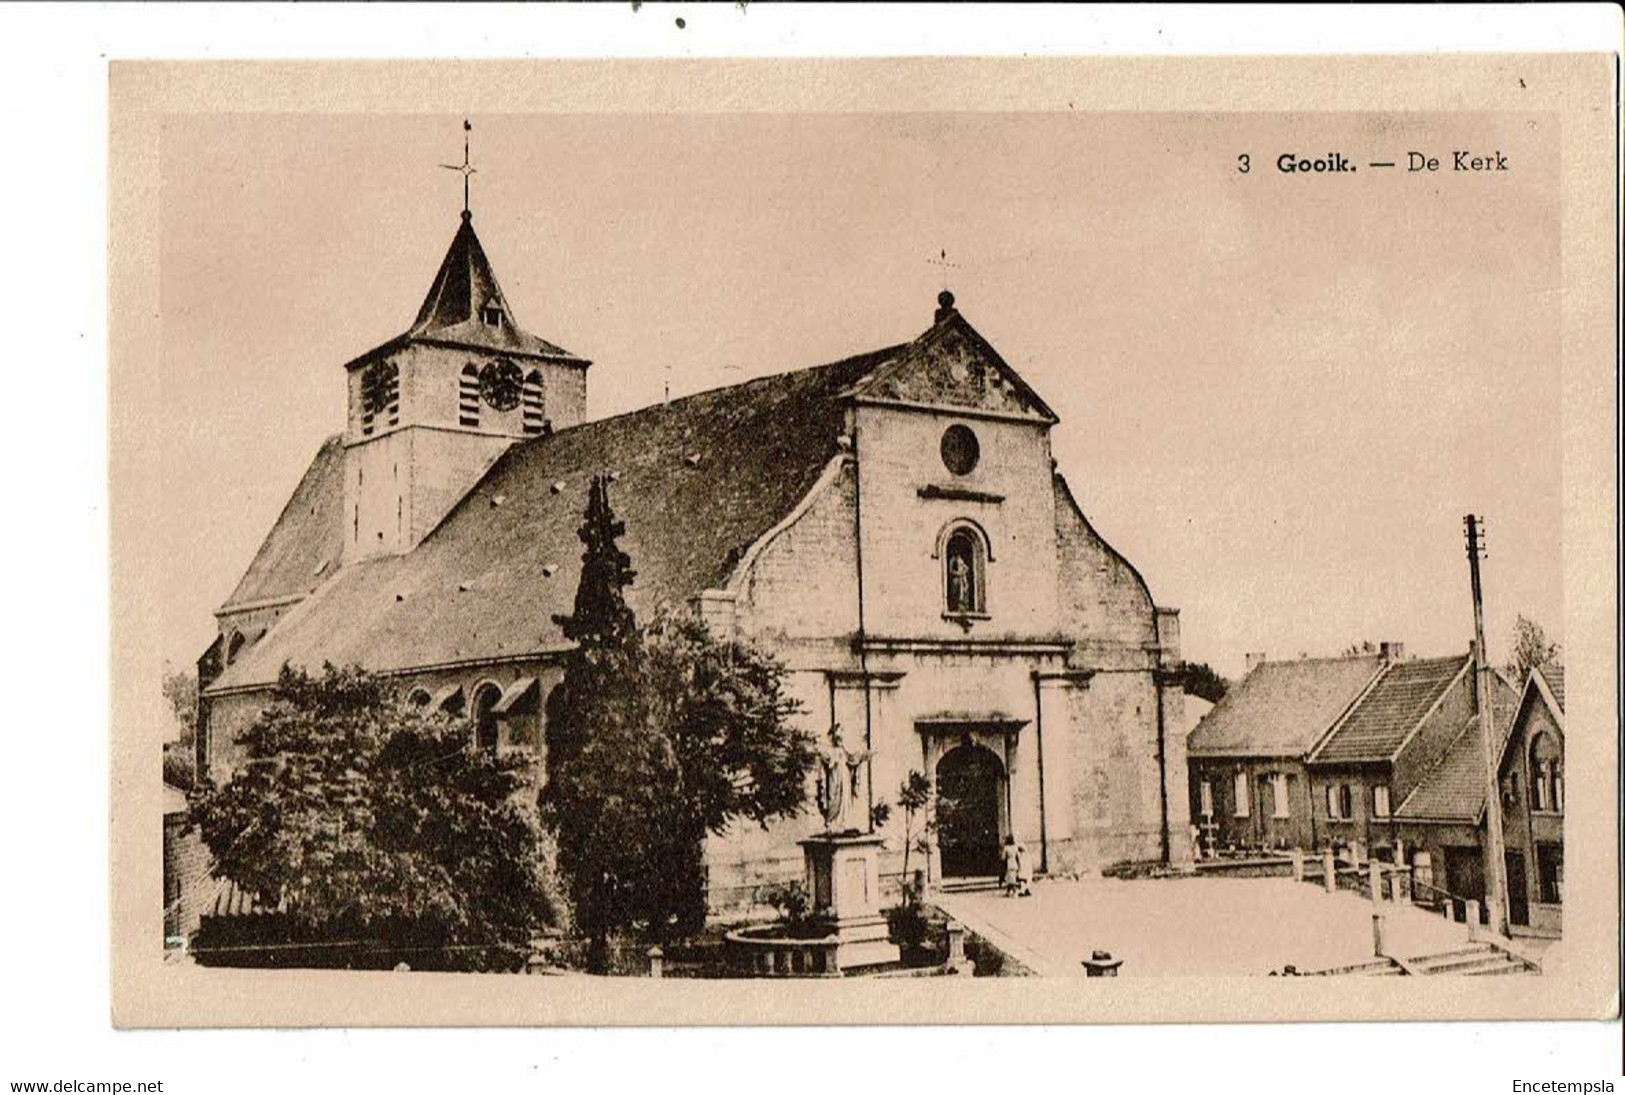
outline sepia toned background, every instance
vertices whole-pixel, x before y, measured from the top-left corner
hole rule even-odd
[[[1357,641],[1399,640],[1420,655],[1460,652],[1472,629],[1459,518],[1471,509],[1489,518],[1488,608],[1492,654],[1502,656],[1516,614],[1530,615],[1560,639],[1558,124],[1555,114],[1099,113],[1071,109],[1028,113],[476,115],[473,136],[475,220],[517,315],[529,329],[591,360],[591,418],[907,340],[927,326],[941,285],[1060,414],[1053,449],[1093,523],[1141,569],[1160,603],[1181,607],[1187,657],[1239,677],[1244,653],[1331,655]],[[171,114],[160,125],[159,255],[161,387],[147,392],[165,475],[159,516],[164,658],[184,667],[214,638],[213,609],[225,599],[321,441],[342,428],[344,362],[408,326],[461,210],[461,178],[437,165],[460,160],[461,117],[446,115]],[[1280,152],[1320,156],[1342,150],[1359,169],[1346,175],[1285,175],[1273,166]],[[1449,149],[1505,153],[1507,173],[1454,173]],[[1410,149],[1442,159],[1439,173],[1404,171]]]
[[[1358,638],[1400,638],[1419,653],[1463,648],[1470,627],[1458,519],[1469,507],[1491,515],[1492,644],[1522,610],[1568,640],[1580,677],[1612,654],[1578,642],[1613,604],[1591,516],[1574,503],[1611,475],[1599,449],[1598,356],[1612,341],[1595,264],[1597,177],[1554,159],[1595,70],[1546,59],[1519,67],[1543,90],[1513,106],[1506,60],[1446,66],[1269,62],[1299,79],[1248,81],[1245,61],[1167,69],[1080,63],[1012,82],[1010,64],[912,64],[908,118],[873,116],[896,83],[885,63],[846,69],[842,102],[863,101],[859,116],[826,117],[807,103],[826,66],[756,68],[758,97],[785,105],[779,116],[640,114],[625,84],[617,117],[532,113],[567,82],[540,69],[486,68],[456,97],[424,85],[413,119],[390,116],[412,76],[335,70],[291,84],[284,72],[128,72],[123,129],[115,119],[115,192],[134,214],[115,224],[115,369],[115,617],[141,652],[114,658],[121,712],[140,711],[160,658],[190,660],[190,646],[320,438],[337,428],[340,363],[408,321],[459,208],[455,177],[433,166],[455,158],[459,119],[442,104],[462,98],[476,120],[476,219],[521,322],[595,361],[596,415],[683,393],[910,337],[925,325],[941,276],[925,259],[946,247],[960,306],[1061,414],[1055,452],[1103,534],[1143,568],[1159,601],[1183,607],[1188,655],[1234,673],[1242,648],[1329,653]],[[1258,986],[1128,986],[1108,1010],[1028,985],[927,1012],[902,988],[886,1018],[1276,1018],[1598,1014],[1600,980],[1505,992],[1444,986],[1332,999],[1307,988],[1268,1000]],[[254,1005],[197,1013],[226,986],[166,981],[138,955],[142,905],[116,884],[115,1001],[120,1022],[322,1021],[338,1000],[286,978],[257,981]],[[758,986],[652,1002],[636,985],[534,1005],[521,1021],[616,1022],[757,1016],[855,1021],[834,996],[790,1004]],[[1272,172],[1279,150],[1396,159],[1419,141],[1516,144],[1531,172],[1414,187],[1405,176],[1294,179]],[[350,998],[347,1022],[515,1020],[513,986],[486,983],[415,999]],[[664,95],[731,100],[738,76],[726,67],[644,74]],[[1597,873],[1574,881],[1576,909],[1612,910],[1612,819],[1598,816]],[[142,796],[115,800],[115,879],[156,860],[156,836],[122,835]],[[1612,951],[1616,921],[1580,916],[1574,950]],[[208,117],[221,99],[282,114]],[[1590,774],[1592,801],[1618,804],[1611,776]],[[1077,112],[1150,103],[1181,108],[1173,114]],[[116,773],[135,771],[126,737],[115,735]],[[1302,113],[1363,100],[1380,114]],[[286,116],[301,96],[322,105],[323,118]],[[1253,174],[1236,178],[1236,152],[1253,151]],[[1024,97],[1019,116],[979,112]],[[1429,115],[1466,99],[1476,112]]]

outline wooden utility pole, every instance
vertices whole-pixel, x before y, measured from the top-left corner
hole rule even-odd
[[[1498,740],[1493,717],[1493,672],[1486,653],[1480,559],[1485,553],[1482,519],[1469,513],[1464,520],[1470,571],[1475,634],[1474,647],[1474,667],[1476,686],[1476,700],[1485,769],[1485,820],[1486,824],[1485,877],[1491,931],[1504,936],[1509,934],[1504,841],[1498,778]]]

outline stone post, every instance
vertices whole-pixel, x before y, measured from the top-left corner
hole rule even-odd
[[[1373,951],[1374,957],[1385,957],[1385,940],[1384,936],[1385,920],[1385,913],[1375,910],[1372,914],[1372,925]]]
[[[647,957],[649,965],[649,976],[654,979],[661,979],[663,975],[663,949],[656,945],[650,947],[647,952]]]
[[[1370,890],[1370,899],[1374,905],[1380,905],[1383,900],[1383,867],[1379,860],[1373,858],[1369,860],[1367,873]]]
[[[965,951],[965,937],[966,931],[963,925],[955,920],[949,920],[946,927],[948,950],[948,955],[945,967],[950,972],[958,973],[968,967]]]
[[[1480,901],[1470,899],[1465,901],[1465,912],[1468,930],[1468,937],[1470,941],[1478,941],[1480,937]]]
[[[1328,847],[1323,852],[1322,856],[1324,875],[1323,882],[1327,893],[1335,893],[1337,888],[1336,875],[1336,857],[1332,849]]]
[[[1292,875],[1295,882],[1304,882],[1304,854],[1300,848],[1295,847],[1290,850],[1292,865]]]

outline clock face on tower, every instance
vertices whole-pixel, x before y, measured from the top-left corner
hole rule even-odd
[[[481,394],[486,403],[498,410],[507,411],[518,405],[521,395],[523,376],[521,369],[511,361],[503,360],[487,364],[479,373],[479,385]]]

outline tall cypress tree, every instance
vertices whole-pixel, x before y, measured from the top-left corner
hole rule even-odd
[[[635,630],[634,615],[624,600],[624,589],[631,585],[635,576],[630,558],[616,542],[625,531],[624,523],[615,516],[609,501],[607,475],[595,475],[591,483],[587,508],[578,535],[584,544],[583,563],[572,615],[553,617],[567,638],[576,642],[580,651],[595,648],[613,649],[625,646],[633,637]]]
[[[553,616],[566,638],[577,644],[566,660],[563,680],[547,699],[547,777],[550,785],[561,770],[573,762],[586,743],[594,713],[593,705],[607,693],[626,686],[624,678],[631,668],[629,656],[636,639],[636,621],[623,593],[635,577],[630,558],[616,542],[626,529],[610,507],[607,475],[595,475],[590,484],[586,510],[578,534],[584,545],[582,566],[572,614]]]
[[[566,660],[563,678],[546,702],[546,779],[538,801],[557,838],[559,865],[569,885],[577,927],[591,942],[590,963],[601,970],[605,965],[610,932],[646,916],[645,877],[653,822],[664,773],[656,742],[649,740],[639,673],[636,622],[623,593],[635,578],[629,557],[616,542],[625,530],[610,506],[607,475],[594,476],[579,536],[585,546],[573,614],[554,618],[575,647]]]

